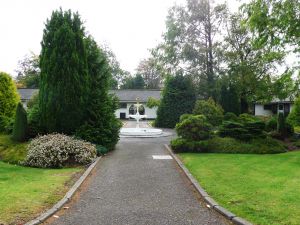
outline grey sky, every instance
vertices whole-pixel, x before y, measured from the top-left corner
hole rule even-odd
[[[40,46],[45,20],[50,17],[52,11],[61,7],[65,10],[70,9],[74,11],[78,11],[85,23],[86,30],[93,36],[99,44],[104,43],[108,44],[116,55],[123,68],[133,73],[140,60],[148,56],[148,49],[154,47],[161,39],[161,35],[165,27],[165,20],[168,10],[174,3],[181,4],[185,3],[185,0],[90,0],[0,0],[0,28],[1,32],[0,41],[0,71],[4,71],[14,75],[18,61],[31,51],[37,54],[40,52]],[[236,9],[238,4],[235,0],[229,1],[230,7]]]

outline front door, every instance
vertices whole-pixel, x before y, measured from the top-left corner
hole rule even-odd
[[[126,119],[126,113],[122,112],[120,114],[120,119]]]

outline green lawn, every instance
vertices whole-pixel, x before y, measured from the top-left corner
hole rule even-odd
[[[188,153],[178,154],[193,175],[212,197],[223,206],[238,215],[256,224],[284,224],[295,225],[300,223],[300,152],[287,153],[271,155],[218,154],[206,154]]]
[[[69,187],[73,182],[72,178],[83,170],[80,168],[56,169],[42,169],[26,167],[10,164],[8,163],[16,163],[23,160],[26,154],[26,149],[27,143],[22,144],[11,141],[10,137],[6,135],[0,135],[0,162],[0,224],[22,224],[38,215],[42,211],[49,208],[62,198],[67,191]]]
[[[20,161],[22,161],[26,155],[27,151],[26,149],[27,145],[27,143],[20,143],[12,141],[10,136],[8,135],[6,135],[0,134],[0,160],[2,161],[11,163],[16,164]]]

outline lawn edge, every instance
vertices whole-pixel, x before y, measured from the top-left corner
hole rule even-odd
[[[175,160],[178,165],[192,184],[196,190],[201,196],[206,203],[213,209],[217,212],[224,216],[228,219],[234,224],[241,225],[253,225],[253,224],[246,220],[234,214],[225,208],[221,206],[212,198],[211,198],[205,190],[193,176],[178,157],[174,153],[169,145],[165,144],[164,146]]]
[[[76,182],[69,190],[61,200],[57,202],[54,206],[36,218],[24,224],[27,225],[35,225],[40,224],[53,215],[63,207],[63,205],[67,203],[72,197],[74,195],[81,185],[90,174],[102,157],[97,157],[96,159],[86,170]]]

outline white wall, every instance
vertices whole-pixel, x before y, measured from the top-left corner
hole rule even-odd
[[[155,107],[151,109],[146,106],[146,103],[142,103],[140,104],[144,104],[143,105],[145,109],[145,115],[147,115],[147,118],[150,119],[155,119],[157,117],[156,110],[157,112],[157,107]],[[120,108],[115,111],[115,114],[117,118],[120,118],[120,113],[126,113],[126,118],[129,119],[129,109],[132,104],[137,104],[135,103],[127,103],[127,108]]]
[[[269,116],[273,115],[273,114],[271,110],[266,110],[264,109],[264,105],[260,104],[255,104],[255,115],[258,116]]]

